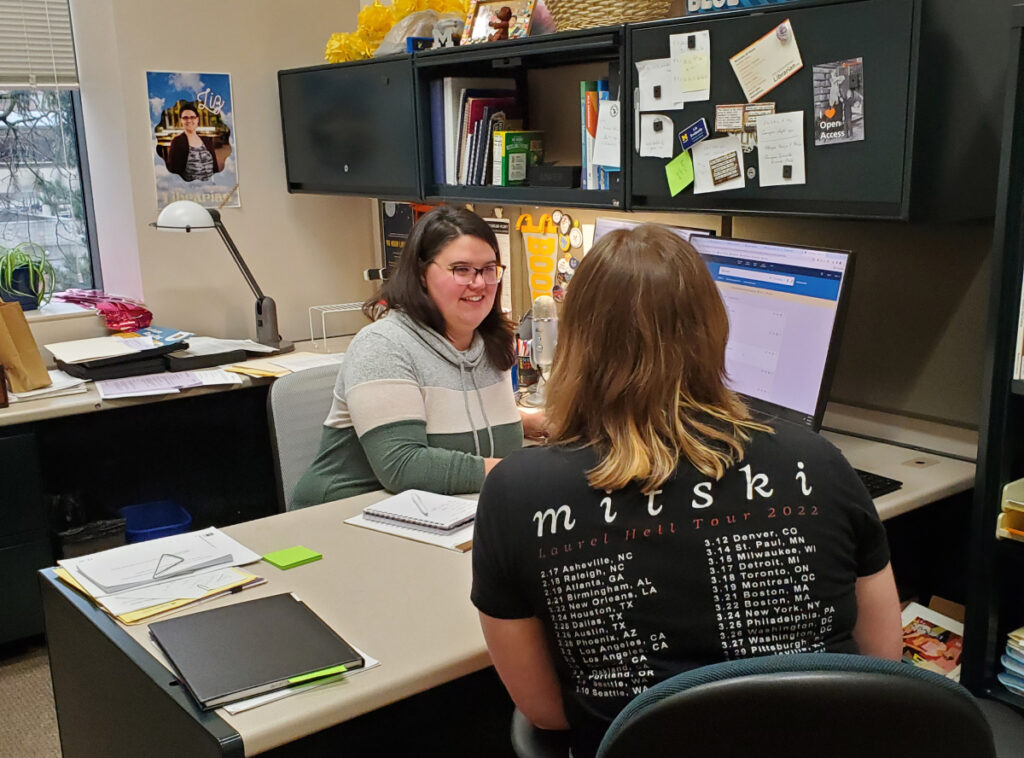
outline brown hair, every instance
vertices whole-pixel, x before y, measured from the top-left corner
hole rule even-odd
[[[637,480],[645,493],[657,490],[673,475],[683,457],[701,472],[718,480],[733,463],[741,459],[752,430],[771,431],[769,427],[751,421],[747,408],[725,384],[725,353],[729,328],[726,310],[706,265],[690,244],[660,226],[645,224],[630,230],[615,230],[600,239],[578,267],[565,299],[547,406],[552,442],[596,447],[602,460],[587,474],[591,487],[613,491]]]
[[[426,290],[423,275],[426,268],[448,244],[463,235],[473,236],[488,244],[495,253],[496,260],[500,260],[496,237],[488,224],[473,212],[465,209],[448,206],[439,206],[429,211],[417,221],[404,245],[396,268],[374,296],[363,302],[363,313],[372,320],[376,320],[392,309],[401,311],[422,326],[432,329],[441,335],[446,335],[444,318]],[[483,339],[488,360],[498,369],[509,370],[515,361],[514,325],[501,311],[501,296],[504,279],[497,284],[492,308],[477,329]]]

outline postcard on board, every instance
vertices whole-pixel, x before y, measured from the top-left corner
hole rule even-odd
[[[748,102],[755,102],[802,68],[803,64],[791,22],[787,19],[761,38],[730,58],[730,62]]]
[[[813,66],[815,146],[865,140],[863,62],[862,58],[845,60]]]
[[[761,187],[806,183],[803,127],[804,111],[796,111],[762,116],[756,121],[759,169],[759,183]]]

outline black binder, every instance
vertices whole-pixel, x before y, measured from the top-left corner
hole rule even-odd
[[[57,359],[56,364],[58,368],[75,377],[95,381],[128,377],[161,372],[165,370],[164,354],[188,348],[188,342],[178,342],[146,349],[130,354],[73,363],[68,363]]]
[[[307,680],[331,673],[338,667],[352,669],[364,666],[363,658],[307,606],[292,595],[286,593],[235,604],[150,624],[150,634],[177,670],[180,679],[205,711],[239,700],[294,685],[297,678]]]

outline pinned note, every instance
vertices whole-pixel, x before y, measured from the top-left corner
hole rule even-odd
[[[711,75],[710,34],[708,30],[696,31],[670,35],[670,53],[674,68],[675,80],[685,102],[707,101],[710,97]]]
[[[672,58],[635,61],[638,75],[636,92],[638,111],[659,111],[682,109],[686,102],[680,91]]]
[[[694,193],[697,194],[743,188],[745,184],[742,146],[739,135],[733,134],[722,138],[704,140],[691,148],[694,176]]]
[[[610,100],[601,100],[599,106],[597,129],[593,159],[593,164],[610,168],[619,168],[621,160],[620,155],[620,139],[621,135],[620,118],[620,102]]]
[[[639,153],[641,157],[671,158],[673,154],[674,126],[671,119],[661,114],[641,114],[641,141]]]
[[[803,111],[797,111],[770,115],[765,115],[758,118],[756,127],[759,162],[759,177],[761,187],[791,184],[805,184],[805,159],[803,129]]]
[[[694,173],[692,160],[688,151],[683,151],[665,166],[666,175],[671,195],[673,198],[694,181]]]

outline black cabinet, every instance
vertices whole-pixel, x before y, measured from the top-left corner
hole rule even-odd
[[[706,29],[711,33],[711,100],[686,104],[685,109],[661,112],[673,120],[676,133],[703,117],[713,132],[717,105],[747,102],[728,59],[790,19],[804,67],[759,100],[775,103],[775,112],[803,111],[806,185],[759,187],[758,177],[748,175],[743,189],[695,195],[691,187],[671,198],[665,175],[665,159],[631,156],[632,183],[630,205],[632,209],[898,218],[906,215],[910,184],[908,152],[913,137],[918,23],[914,0],[868,0],[861,2],[831,3],[809,7],[786,7],[767,13],[691,19],[634,26],[630,31],[632,61],[669,58],[671,35]],[[813,66],[855,58],[863,58],[863,83],[866,136],[864,140],[815,147]],[[744,155],[748,171],[757,169],[757,148]]]
[[[787,4],[430,51],[361,62],[279,72],[288,190],[294,192],[346,193],[393,199],[675,211],[943,221],[989,217],[993,214],[1001,98],[994,95],[1006,56],[1005,30],[1009,11],[1008,0],[972,0],[969,10],[961,0],[799,0]],[[640,157],[634,145],[636,61],[669,57],[672,34],[706,29],[711,33],[711,100],[664,112],[677,131],[703,117],[714,131],[716,105],[746,102],[728,58],[771,31],[790,18],[804,67],[764,97],[778,112],[803,111],[807,184],[761,188],[755,174],[742,189],[695,195],[691,186],[672,198],[665,175],[666,159]],[[447,77],[515,78],[523,102],[526,128],[545,131],[545,160],[572,165],[581,162],[579,81],[607,78],[620,97],[620,171],[612,174],[611,190],[587,190],[533,187],[458,186],[435,182],[431,85]],[[863,59],[863,107],[866,135],[863,141],[818,146],[814,144],[814,66],[856,58]],[[748,167],[757,167],[757,149],[744,157]]]
[[[416,148],[416,125],[411,57],[399,56],[391,59],[281,71],[278,75],[288,190],[294,192],[356,194],[395,199],[413,199],[420,195]]]
[[[0,615],[0,643],[40,633],[43,629],[42,609],[36,570],[52,565],[53,557],[48,532],[47,516],[41,492],[40,467],[35,435],[19,434],[0,438],[0,578],[0,604],[4,608]]]
[[[1024,383],[1012,381],[1024,259],[1024,221],[1020,212],[1024,204],[1024,39],[1024,5],[1014,6],[1007,96],[1004,113],[1002,163],[999,175],[996,222],[991,260],[992,276],[985,358],[984,388],[971,542],[964,658],[960,680],[976,694],[1005,701],[1024,713],[1024,697],[1009,693],[996,679],[1008,632],[1024,624],[1024,543],[996,538],[995,531],[1003,486],[1024,476]]]

